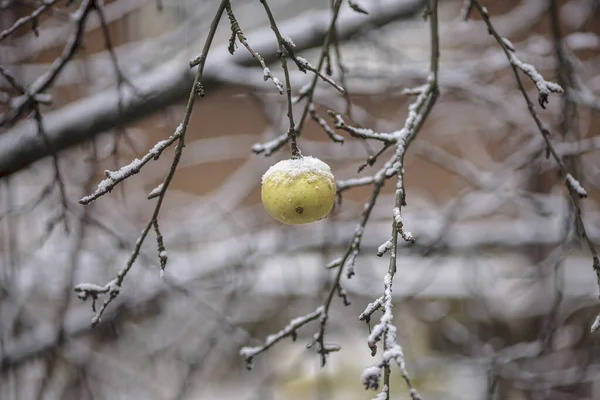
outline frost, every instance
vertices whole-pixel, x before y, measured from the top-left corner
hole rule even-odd
[[[585,189],[578,180],[573,177],[569,172],[566,176],[566,184],[577,193],[580,198],[583,198],[587,197],[587,192]]]

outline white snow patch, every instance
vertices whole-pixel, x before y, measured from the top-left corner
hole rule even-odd
[[[284,180],[290,181],[304,174],[314,174],[330,180],[334,183],[334,177],[329,166],[324,162],[315,157],[305,156],[300,158],[283,160],[270,167],[262,177],[261,183],[264,184],[268,179],[275,180],[276,183],[280,183]]]

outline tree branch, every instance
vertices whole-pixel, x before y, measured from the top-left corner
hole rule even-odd
[[[187,62],[177,58],[132,81],[137,91],[127,88],[123,90],[123,106],[120,113],[116,100],[119,96],[116,89],[112,88],[75,102],[44,116],[48,139],[53,148],[60,150],[76,145],[116,126],[129,123],[178,101],[184,96],[192,83],[194,74],[187,67]],[[0,177],[12,174],[49,155],[48,151],[41,138],[37,137],[36,125],[31,121],[23,121],[0,137]],[[367,16],[357,14],[351,10],[347,13],[341,13],[338,23],[338,36],[340,40],[346,39],[360,32],[365,26],[378,27],[400,19],[413,17],[422,8],[423,0],[388,1],[382,1],[378,8]],[[296,50],[298,52],[321,44],[329,26],[328,12],[311,12],[280,24],[280,29],[295,38]],[[203,84],[205,88],[216,89],[221,83],[218,77],[221,66],[230,62],[229,56],[239,65],[253,65],[254,57],[248,53],[238,53],[232,58],[225,48],[215,52],[213,58],[208,62],[204,73]],[[276,61],[278,57],[272,46],[272,34],[269,27],[248,35],[248,41],[253,43],[253,49],[262,55],[267,63]]]

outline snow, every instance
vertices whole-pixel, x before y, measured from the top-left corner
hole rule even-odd
[[[387,400],[388,398],[388,389],[387,385],[383,385],[382,390],[380,393],[378,393],[376,397],[371,400]]]
[[[280,94],[283,94],[284,90],[283,84],[282,84],[280,80],[273,75],[268,67],[263,68],[263,78],[266,82],[269,79],[271,79],[276,87]]]
[[[563,93],[563,88],[559,85],[552,82],[546,81],[541,74],[537,71],[533,65],[529,64],[523,62],[515,56],[511,54],[510,59],[511,64],[522,71],[532,79],[536,86],[541,96],[548,96],[550,92],[557,93]]]
[[[333,260],[326,264],[326,269],[329,269],[334,268],[338,266],[342,263],[343,259],[343,257],[339,257],[334,259]]]
[[[514,52],[516,51],[514,46],[512,42],[506,38],[502,38],[502,40],[505,45],[510,51]]]
[[[378,247],[377,256],[381,257],[382,256],[388,251],[391,249],[392,245],[392,243],[390,239],[388,239],[388,240]]]
[[[284,90],[283,85],[279,79],[273,76],[272,75],[272,80],[275,85],[280,93],[283,93]]]
[[[158,196],[161,192],[163,188],[164,184],[163,182],[156,187],[148,194],[148,198],[150,199]]]
[[[377,389],[379,385],[379,381],[381,376],[381,367],[374,365],[375,366],[368,367],[364,369],[361,375],[361,381],[366,389]]]
[[[291,38],[292,37],[287,36],[283,36],[282,39],[288,47],[294,48],[296,47],[295,44]]]
[[[373,302],[368,304],[363,312],[364,313],[360,313],[359,320],[363,320],[370,316],[371,315],[378,309],[382,306],[383,301],[383,297],[379,298]]]
[[[95,192],[87,196],[84,196],[79,202],[82,204],[87,204],[104,194],[111,191],[117,184],[129,177],[139,172],[146,163],[153,159],[157,159],[164,150],[182,136],[183,132],[183,125],[179,124],[173,135],[167,139],[158,142],[140,159],[136,158],[126,165],[115,171],[106,170],[105,174],[107,178],[100,182]]]
[[[280,340],[295,333],[297,329],[298,329],[309,322],[324,314],[324,306],[319,306],[312,313],[292,319],[285,327],[276,333],[268,335],[263,345],[251,347],[244,347],[240,349],[239,354],[245,358],[247,362],[250,362],[253,357],[267,349]]]
[[[302,66],[306,68],[315,69],[305,58],[299,56],[295,58]]]
[[[271,76],[272,76],[270,69],[267,67],[265,67],[263,71],[263,77],[265,81]]]
[[[100,286],[96,284],[88,283],[81,283],[77,285],[76,285],[74,289],[75,291],[80,292],[105,292],[106,290],[105,286]]]
[[[324,162],[315,157],[305,156],[300,158],[283,160],[270,167],[262,177],[261,183],[264,184],[267,180],[271,180],[276,183],[280,183],[284,182],[289,183],[300,176],[308,174],[314,174],[330,180],[334,183],[334,177],[329,166]]]
[[[573,177],[569,172],[566,176],[566,181],[567,185],[577,193],[580,198],[584,198],[587,197],[587,192],[585,189],[578,180]]]
[[[591,327],[591,331],[592,333],[598,331],[596,330],[600,329],[600,313],[595,319]]]
[[[397,225],[403,225],[403,220],[401,214],[400,208],[396,207],[393,209],[393,213],[394,221],[395,221]]]
[[[375,180],[373,176],[365,176],[367,177],[353,178],[352,178],[341,181],[338,182],[338,189],[339,189],[358,186],[363,186],[368,185],[374,183]]]

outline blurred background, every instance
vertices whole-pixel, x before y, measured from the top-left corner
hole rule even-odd
[[[359,376],[373,362],[367,342],[369,327],[357,317],[382,292],[389,259],[376,257],[377,248],[389,238],[395,187],[391,181],[382,190],[365,231],[353,278],[341,278],[351,305],[334,298],[327,328],[327,341],[341,345],[321,369],[319,354],[306,347],[319,327],[318,320],[300,329],[296,341],[287,338],[256,358],[250,372],[238,350],[259,344],[294,318],[312,312],[328,295],[335,274],[324,265],[345,252],[372,188],[349,188],[327,219],[304,226],[285,226],[271,219],[260,203],[260,178],[269,166],[290,156],[288,145],[270,156],[252,153],[252,145],[270,140],[287,131],[287,104],[242,45],[232,57],[227,51],[230,27],[223,17],[207,62],[204,84],[206,96],[196,100],[181,161],[158,218],[169,260],[162,280],[154,235],[146,240],[118,298],[109,306],[99,325],[91,328],[92,303],[79,300],[72,288],[81,281],[105,285],[126,263],[156,204],[147,194],[166,178],[173,156],[173,146],[107,195],[84,207],[77,200],[94,191],[107,169],[114,170],[145,154],[155,143],[171,136],[181,120],[194,73],[188,62],[200,52],[219,2],[195,0],[138,0],[74,1],[0,0],[0,199],[0,399],[372,399],[377,393],[365,390]],[[403,208],[404,228],[414,233],[416,244],[400,247],[394,293],[394,319],[413,383],[424,399],[600,399],[600,348],[589,328],[598,312],[598,286],[589,250],[574,219],[575,210],[553,160],[546,157],[542,138],[519,91],[505,55],[474,11],[469,22],[461,18],[462,0],[440,0],[440,98],[407,154],[404,166],[407,206]],[[546,109],[536,108],[566,166],[590,194],[580,203],[586,232],[593,243],[600,243],[600,117],[600,0],[482,0],[498,32],[512,42],[520,59],[566,89],[564,95],[552,95]],[[423,20],[424,0],[361,0],[366,16],[342,4],[338,25],[340,51],[354,124],[387,133],[403,127],[413,97],[401,91],[423,84],[429,69],[429,24]],[[345,143],[336,143],[309,117],[298,140],[302,152],[326,160],[338,180],[373,175],[383,163],[356,170],[378,147],[338,131]],[[331,14],[329,1],[270,1],[281,31],[295,40],[297,53],[316,65]],[[283,79],[267,17],[259,1],[235,0],[231,4],[249,43],[265,58],[274,74]],[[326,111],[348,112],[346,99],[321,81],[313,99],[319,113],[333,127]],[[396,369],[392,369],[392,399],[410,399],[407,387]],[[294,70],[291,77],[294,94],[313,77]],[[27,93],[36,93],[39,113],[26,108]],[[10,31],[16,22],[41,9],[39,16]],[[523,75],[532,99],[538,98],[535,86]],[[42,117],[45,133],[36,130],[36,114]],[[568,62],[558,63],[559,43]],[[338,81],[341,71],[333,65],[333,77]]]

